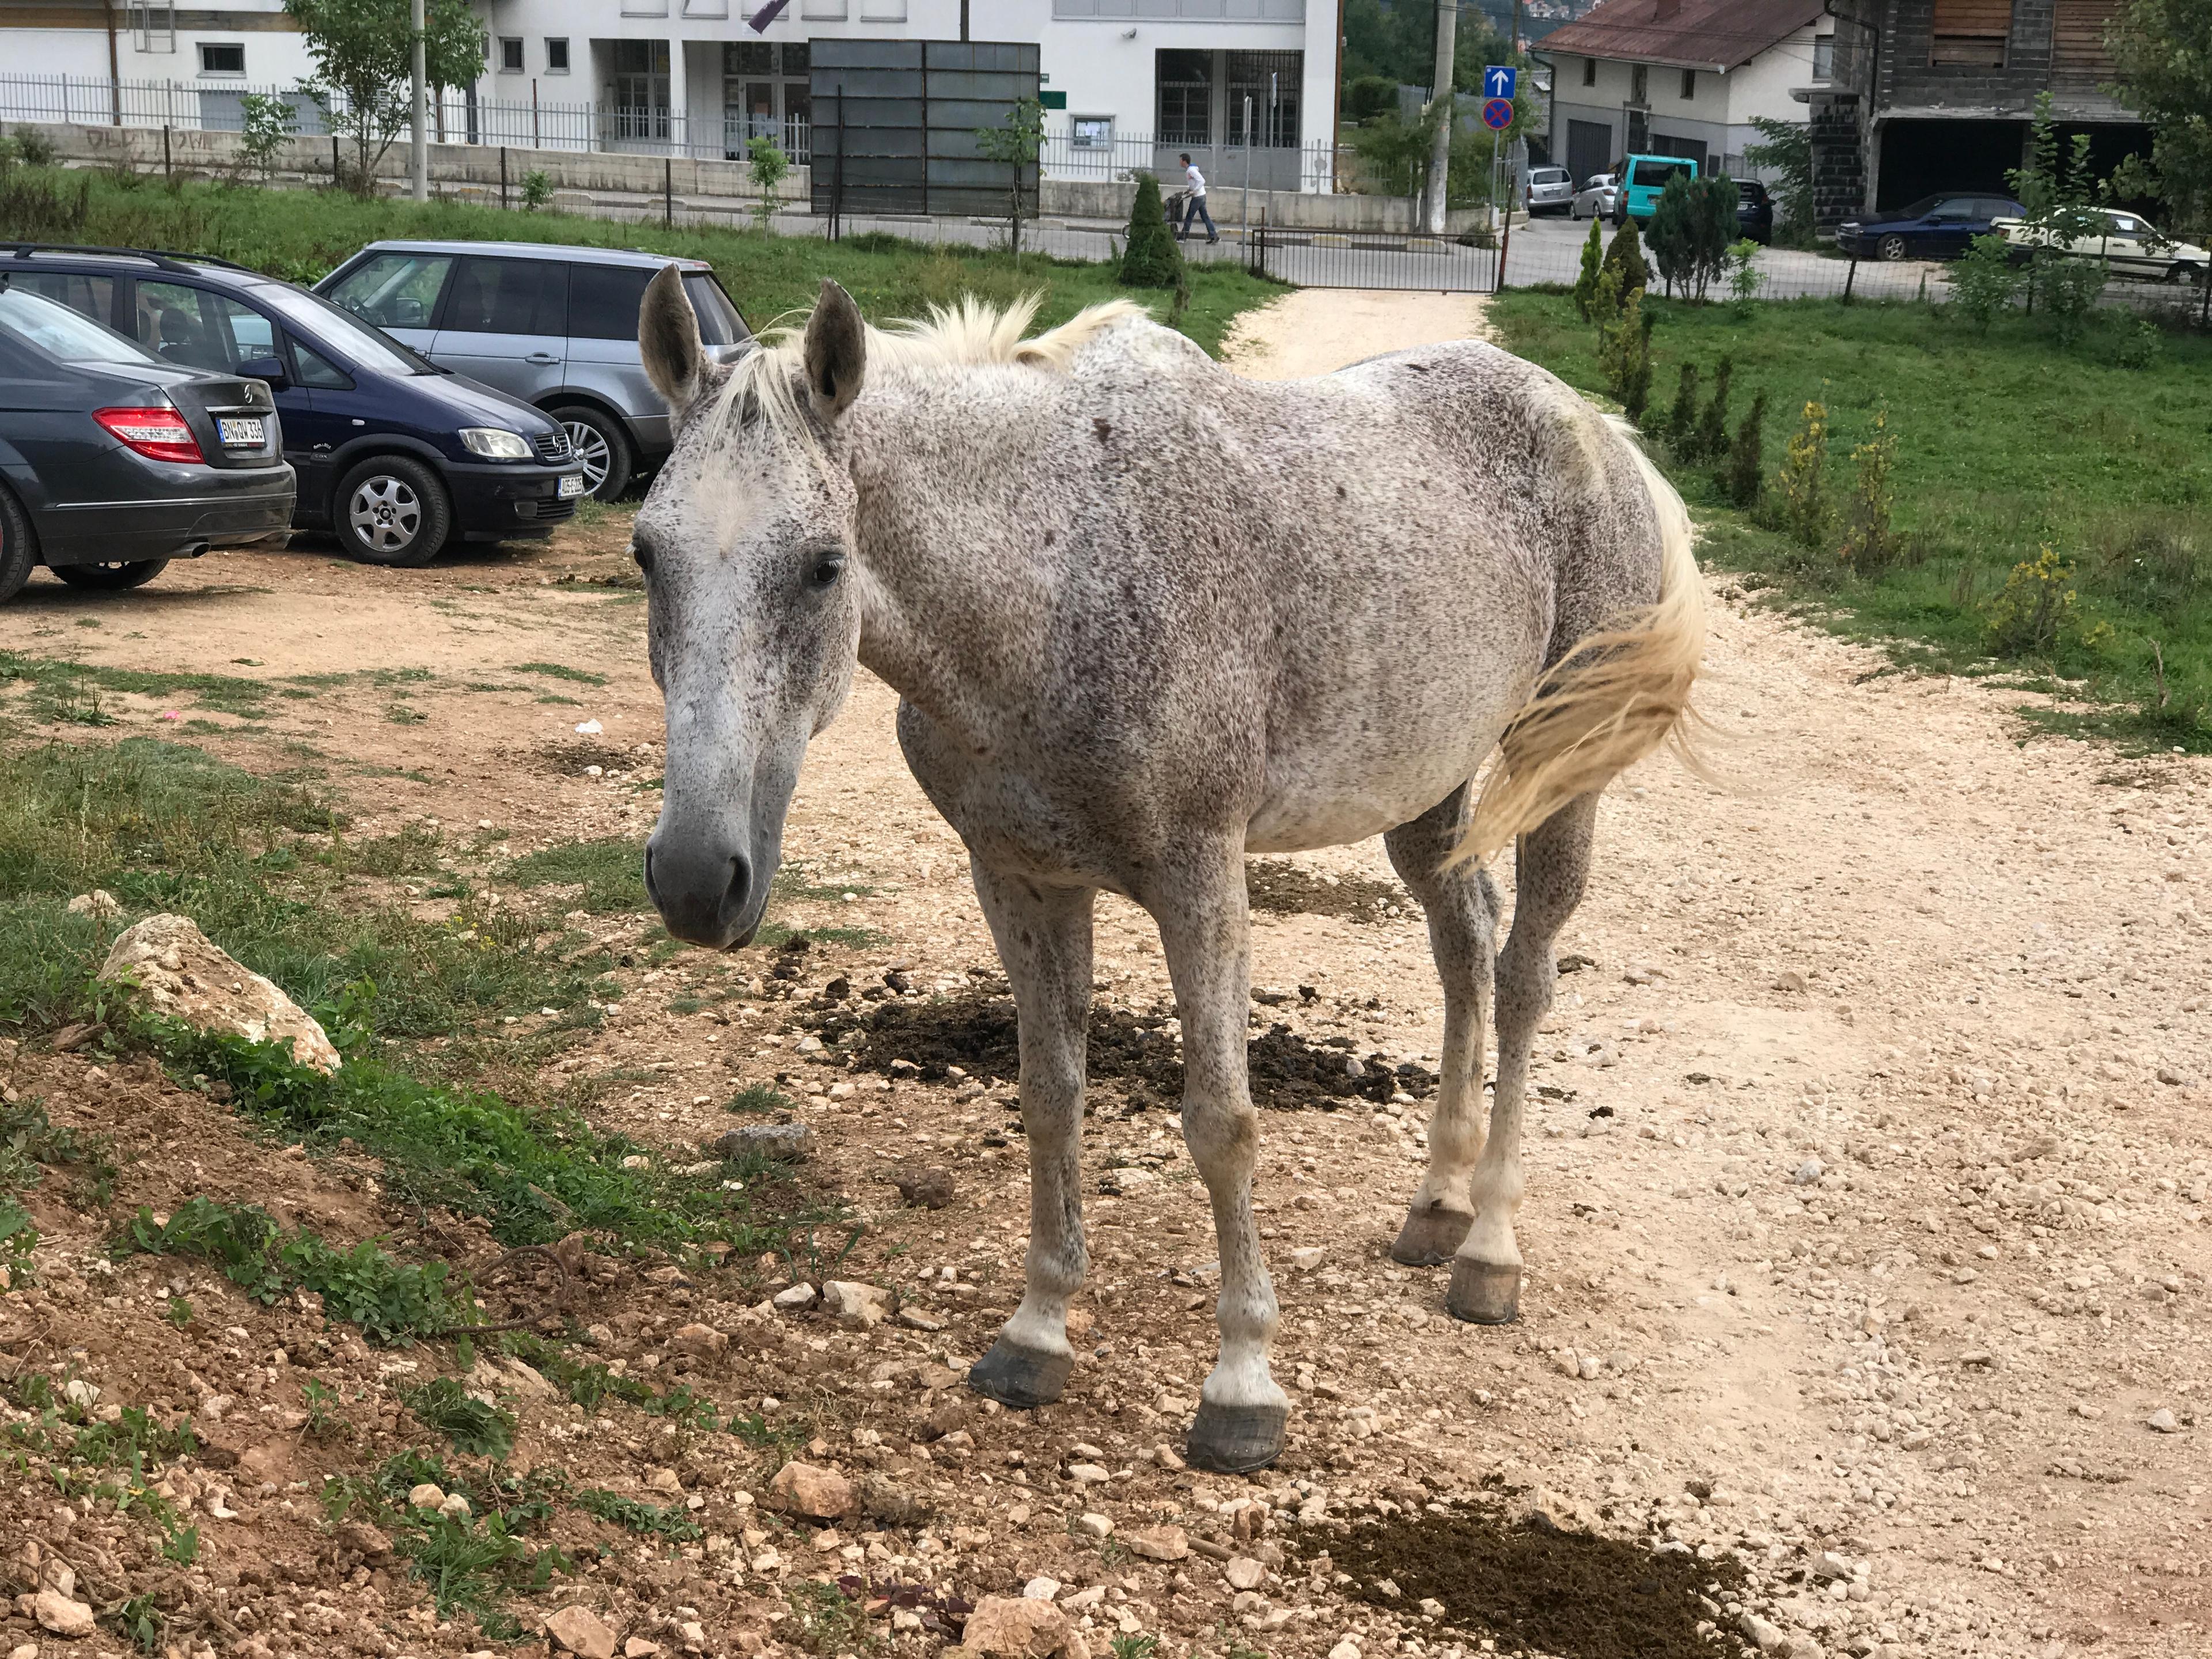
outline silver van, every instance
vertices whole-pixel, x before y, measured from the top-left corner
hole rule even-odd
[[[710,355],[726,359],[747,349],[752,334],[706,262],[631,251],[521,242],[378,241],[366,247],[319,283],[313,290],[415,349],[439,366],[534,404],[567,428],[591,495],[608,501],[619,495],[638,473],[655,467],[672,447],[668,411],[646,379],[636,337],[641,295],[653,276],[669,264],[678,265]]]

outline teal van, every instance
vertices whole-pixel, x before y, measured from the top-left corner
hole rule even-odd
[[[1621,179],[1614,219],[1617,225],[1629,219],[1647,222],[1652,216],[1660,196],[1669,180],[1679,176],[1687,182],[1698,178],[1700,165],[1693,159],[1650,155],[1630,155],[1621,167],[1615,169]]]

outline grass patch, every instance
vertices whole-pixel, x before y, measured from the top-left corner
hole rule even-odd
[[[601,840],[557,844],[515,860],[501,872],[502,878],[527,888],[577,884],[584,889],[577,907],[598,913],[649,910],[652,907],[642,878],[643,842],[617,837]]]
[[[392,238],[476,240],[511,239],[526,225],[532,240],[652,252],[708,259],[749,321],[757,328],[812,305],[823,276],[838,279],[874,320],[915,315],[970,293],[1000,303],[1039,291],[1039,325],[1060,322],[1085,306],[1113,297],[1133,297],[1214,354],[1235,315],[1285,291],[1237,266],[1203,264],[1189,268],[1190,302],[1182,317],[1170,319],[1167,293],[1121,289],[1111,264],[911,242],[882,234],[836,241],[706,227],[615,222],[543,210],[528,216],[468,204],[361,198],[341,192],[301,190],[240,190],[190,182],[173,190],[125,189],[100,173],[21,169],[19,179],[86,193],[84,215],[59,240],[108,246],[191,248],[300,283],[313,283],[369,241]]]
[[[404,1264],[368,1241],[349,1248],[333,1246],[308,1231],[288,1233],[258,1206],[226,1205],[204,1196],[194,1196],[164,1222],[143,1207],[125,1227],[118,1253],[185,1256],[210,1261],[249,1297],[267,1306],[294,1286],[319,1293],[329,1317],[358,1324],[371,1342],[400,1347],[477,1322],[471,1297],[452,1285],[445,1263]]]
[[[754,1083],[738,1091],[727,1103],[726,1109],[733,1113],[775,1113],[795,1109],[796,1103],[788,1096],[768,1083]]]
[[[530,662],[515,665],[513,672],[532,674],[599,687],[608,684],[608,677],[556,664],[542,662]]]
[[[442,1376],[400,1395],[401,1402],[424,1425],[445,1436],[459,1453],[502,1462],[512,1453],[517,1421],[514,1414],[472,1396],[458,1380]]]
[[[1654,401],[1664,401],[1683,363],[1695,363],[1708,389],[1721,356],[1733,360],[1732,426],[1762,391],[1769,398],[1765,451],[1770,478],[1806,401],[1820,400],[1830,413],[1829,477],[1839,501],[1852,487],[1851,454],[1882,410],[1898,446],[1893,480],[1903,556],[1873,574],[1856,574],[1829,548],[1807,551],[1725,505],[1704,467],[1669,468],[1707,532],[1699,554],[1709,566],[1759,574],[1825,624],[1855,637],[1896,641],[1900,661],[1942,672],[2021,672],[2065,679],[2106,711],[2074,725],[2140,744],[2212,750],[2212,338],[2161,336],[2147,362],[2123,367],[2122,348],[2139,348],[2141,328],[2127,312],[2100,313],[2075,346],[2057,346],[2039,319],[2002,318],[1981,336],[1946,307],[1800,301],[1737,307],[1646,300],[1654,314]],[[1593,331],[1560,296],[1509,291],[1489,313],[1508,345],[1580,388],[1601,392]],[[2064,626],[2042,631],[2008,628],[2007,588],[2046,545],[2071,574]]]
[[[27,693],[29,711],[34,718],[52,722],[91,725],[113,724],[113,718],[100,707],[100,693],[131,694],[163,698],[191,697],[198,710],[252,718],[266,714],[270,688],[258,680],[212,674],[153,672],[42,659],[13,652],[0,652],[0,690],[11,687]]]
[[[702,1529],[689,1519],[686,1510],[680,1505],[658,1506],[635,1500],[601,1489],[586,1489],[576,1493],[576,1505],[594,1516],[641,1535],[659,1537],[677,1543],[696,1541],[704,1536]]]

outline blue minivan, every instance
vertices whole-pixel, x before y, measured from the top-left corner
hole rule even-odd
[[[1641,223],[1650,222],[1668,182],[1679,176],[1686,183],[1698,178],[1701,170],[1698,161],[1690,158],[1650,155],[1632,155],[1615,171],[1621,180],[1614,220],[1617,226],[1632,219]]]
[[[295,526],[333,532],[353,557],[382,565],[422,567],[453,542],[544,537],[574,514],[586,486],[562,425],[526,402],[440,368],[375,327],[299,287],[213,258],[137,250],[0,243],[0,281],[41,276],[40,289],[136,340],[166,362],[267,382],[281,418],[284,454],[297,475]]]

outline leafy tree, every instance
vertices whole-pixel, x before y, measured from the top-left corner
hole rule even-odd
[[[1770,188],[1780,209],[1776,230],[1778,241],[1802,242],[1810,238],[1814,228],[1811,142],[1808,125],[1753,115],[1749,123],[1762,134],[1762,142],[1745,146],[1742,158],[1748,167],[1778,175]]]
[[[280,97],[248,93],[241,98],[241,133],[239,150],[240,167],[266,181],[273,179],[285,146],[294,135],[295,112],[289,102]]]
[[[1679,173],[1667,181],[1644,232],[1650,247],[1652,258],[1670,298],[1678,283],[1687,294],[1692,266],[1692,232],[1689,191],[1685,179]]]
[[[1176,288],[1182,278],[1183,262],[1181,252],[1166,220],[1158,178],[1147,173],[1140,174],[1118,277],[1124,285],[1151,288]]]
[[[1043,141],[1043,116],[1040,100],[1024,96],[1008,110],[1002,127],[976,129],[977,147],[986,159],[1008,165],[1012,170],[1012,193],[1010,219],[1010,251],[1018,255],[1022,211],[1022,183],[1024,169],[1036,165]]]
[[[1656,206],[1647,234],[1657,265],[1671,295],[1678,284],[1686,296],[1702,301],[1727,264],[1729,247],[1735,239],[1738,192],[1733,180],[1723,173],[1689,180],[1678,174],[1669,179]]]
[[[1838,558],[1857,574],[1875,574],[1896,561],[1902,544],[1893,528],[1893,488],[1891,481],[1897,452],[1896,436],[1887,427],[1886,410],[1877,409],[1869,440],[1854,448],[1851,455],[1857,470],[1852,497],[1846,507],[1844,530]]]
[[[2117,71],[2116,93],[2123,102],[2141,112],[2153,130],[2152,160],[2144,182],[2151,185],[2181,222],[2202,227],[2212,222],[2212,9],[2201,0],[2130,0],[2109,21],[2106,38]]]
[[[1579,314],[1586,322],[1590,319],[1604,252],[1599,220],[1594,214],[1588,236],[1582,249],[1580,271],[1573,290],[1573,297]]]
[[[1350,79],[1344,88],[1344,109],[1346,118],[1358,122],[1370,121],[1397,108],[1397,81],[1388,76],[1370,73]]]
[[[2028,166],[2008,173],[2014,194],[2025,210],[2022,235],[2031,249],[2027,282],[2032,304],[2040,302],[2062,342],[2069,342],[2078,335],[2109,276],[2103,258],[2073,252],[2075,243],[2100,239],[2109,224],[2094,201],[2088,134],[2077,133],[2063,157],[2053,112],[2051,93],[2038,94],[2031,125]]]
[[[1620,400],[1630,420],[1640,420],[1648,404],[1652,368],[1650,361],[1650,317],[1641,309],[1645,290],[1640,287],[1622,290],[1620,271],[1617,269],[1601,274],[1598,302],[1593,308],[1601,317],[1596,361],[1612,393]]]
[[[411,113],[411,30],[409,0],[285,0],[285,9],[299,24],[314,71],[303,86],[323,104],[331,131],[353,139],[357,155],[354,187],[366,192],[385,153],[409,125]],[[436,89],[472,84],[483,70],[487,32],[463,0],[426,0],[424,38],[427,81]]]
[[[790,159],[774,137],[764,134],[753,137],[747,142],[748,174],[752,184],[762,198],[756,212],[759,229],[768,231],[775,206],[775,191],[790,170]]]

